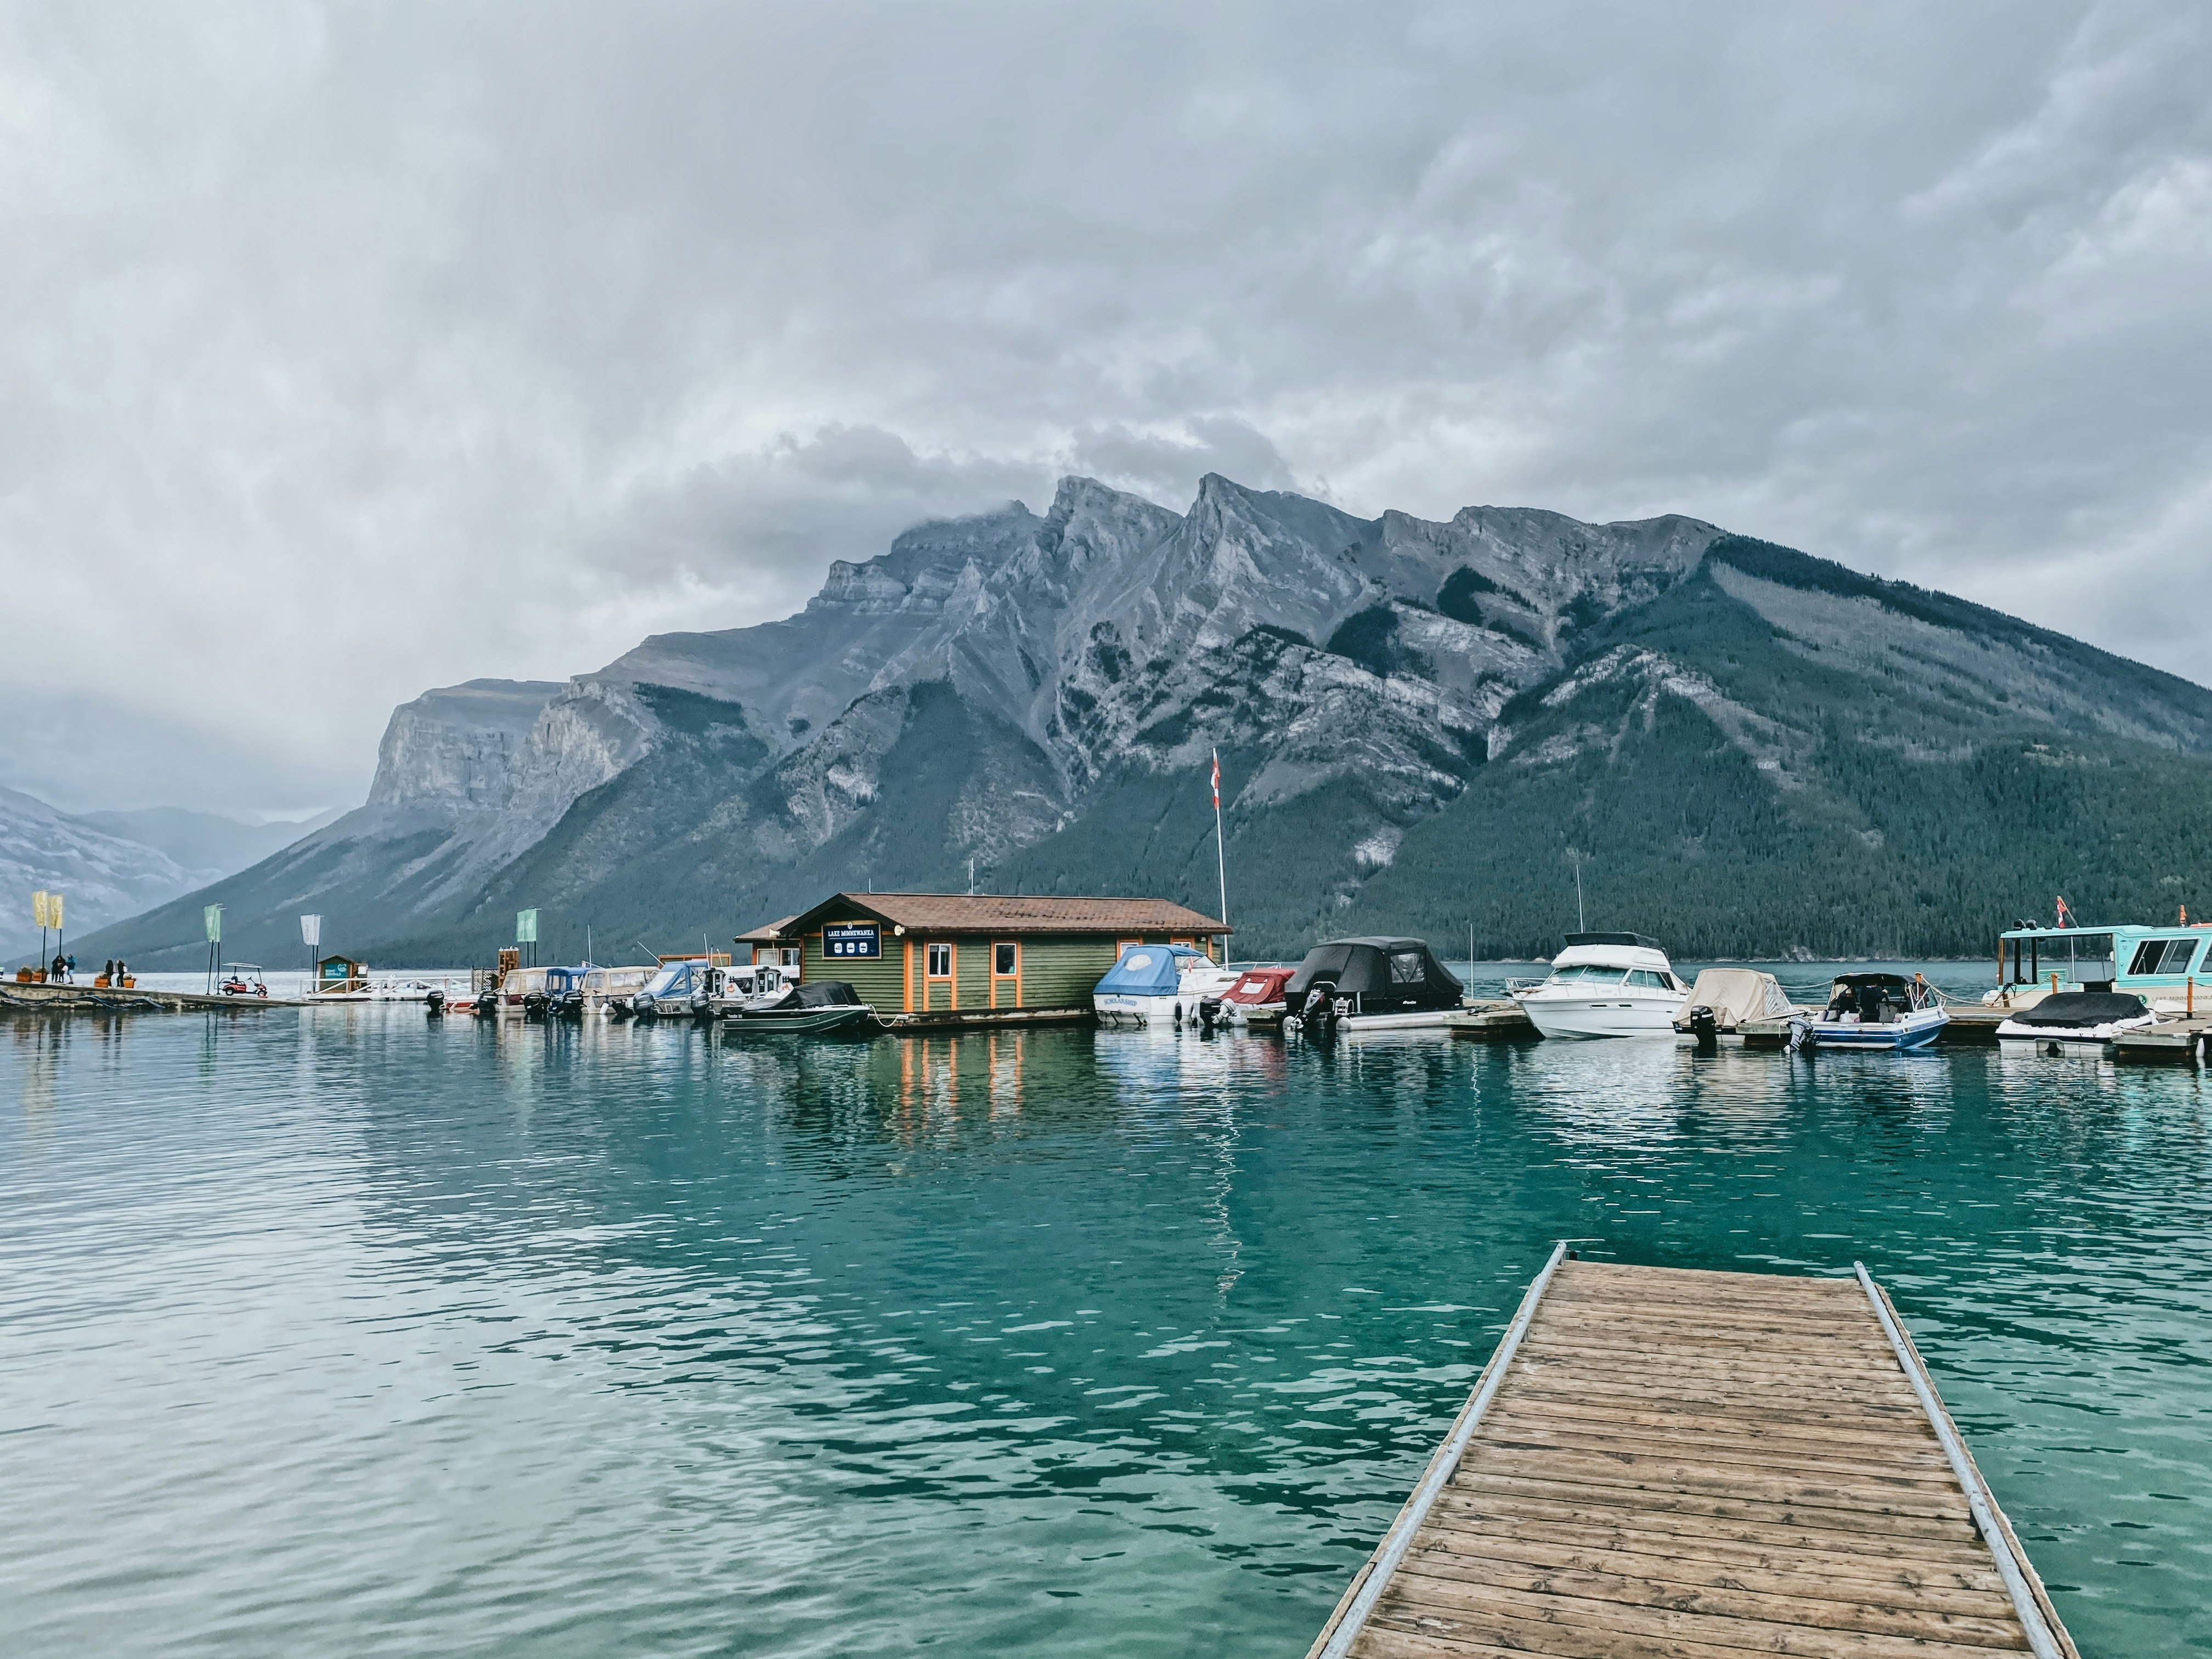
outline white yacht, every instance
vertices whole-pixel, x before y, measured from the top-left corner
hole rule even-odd
[[[1545,1037],[1674,1036],[1674,1020],[1687,989],[1674,974],[1668,957],[1654,939],[1626,933],[1577,933],[1565,935],[1565,949],[1553,960],[1549,975],[1540,981],[1516,981],[1508,986],[1510,994]]]

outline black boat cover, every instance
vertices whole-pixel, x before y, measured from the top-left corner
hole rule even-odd
[[[820,981],[790,987],[775,1003],[750,1008],[748,1012],[755,1013],[860,1005],[860,1000],[850,982],[837,981]]]
[[[1641,948],[1656,951],[1662,949],[1656,939],[1633,933],[1579,932],[1565,934],[1565,943],[1568,947],[1594,945]]]
[[[2115,1022],[2140,1018],[2149,1012],[2142,998],[2136,994],[2113,992],[2100,993],[2056,993],[2010,1018],[2018,1024],[2056,1030],[2070,1030],[2091,1028]]]
[[[1310,949],[1284,988],[1287,1005],[1295,1011],[1317,981],[1334,983],[1337,994],[1358,996],[1362,1012],[1409,1011],[1460,1005],[1465,987],[1439,963],[1425,942],[1418,939],[1372,937],[1332,940]]]

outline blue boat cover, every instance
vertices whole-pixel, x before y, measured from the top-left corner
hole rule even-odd
[[[1172,995],[1177,989],[1182,961],[1204,959],[1204,953],[1185,945],[1138,945],[1127,947],[1115,964],[1094,988],[1094,994]]]

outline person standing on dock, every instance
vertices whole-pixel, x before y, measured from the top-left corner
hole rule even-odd
[[[54,983],[66,983],[69,965],[68,958],[58,952],[50,965],[49,981]]]

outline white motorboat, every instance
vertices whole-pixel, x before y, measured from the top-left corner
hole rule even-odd
[[[1917,979],[1885,972],[1861,972],[1836,976],[1826,1008],[1817,1016],[1793,1016],[1789,1047],[1793,1054],[1813,1048],[1916,1050],[1936,1042],[1949,1018],[1933,990]]]
[[[2062,992],[2046,994],[2031,1007],[2015,1012],[1998,1025],[1996,1034],[2001,1044],[2031,1042],[2038,1054],[2101,1053],[2106,1046],[2124,1033],[2148,1029],[2157,1023],[2157,1017],[2140,994],[2124,992]]]
[[[1139,944],[1125,947],[1111,969],[1093,988],[1094,1012],[1103,1024],[1197,1024],[1202,1003],[1218,1000],[1237,981],[1239,975],[1214,963],[1206,954],[1188,945]]]
[[[1544,1037],[1674,1037],[1675,1017],[1688,990],[1674,974],[1666,954],[1655,939],[1632,933],[1577,933],[1565,935],[1565,949],[1553,960],[1549,975],[1541,981],[1510,983],[1508,992]]]

